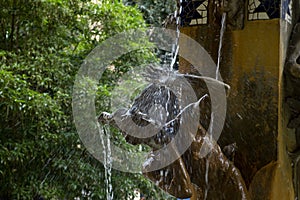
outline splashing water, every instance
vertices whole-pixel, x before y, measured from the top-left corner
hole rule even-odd
[[[103,153],[104,161],[105,175],[106,193],[106,199],[108,200],[112,200],[113,198],[112,184],[111,180],[112,172],[112,160],[110,142],[110,138],[111,134],[110,131],[109,126],[106,125],[102,127],[102,129],[106,137],[104,137],[100,130],[99,132],[100,138],[101,139],[101,143],[103,147]]]
[[[199,103],[208,95],[205,95],[197,101],[197,100],[193,103],[180,107],[176,107],[171,100],[172,99],[169,90],[164,101],[158,99],[164,96],[162,90],[158,90],[157,95],[150,95],[153,97],[157,96],[158,100],[154,102],[156,106],[148,108],[150,105],[147,104],[145,110],[139,110],[135,113],[134,106],[129,111],[137,116],[141,115],[141,122],[159,124],[159,127],[163,127],[161,131],[157,135],[157,137],[153,137],[155,140],[150,144],[157,143],[152,147],[157,148],[161,148],[160,144],[166,145],[174,136],[176,132],[176,123],[175,123],[184,112],[191,107],[199,108]],[[148,68],[146,75],[146,82],[148,82],[159,85],[165,85],[169,80],[173,80],[175,76],[182,77],[188,77],[205,79],[205,80],[218,82],[223,85],[229,87],[229,86],[218,80],[219,78],[219,69],[221,58],[222,45],[225,28],[226,14],[223,13],[220,34],[220,40],[218,52],[218,59],[215,78],[206,77],[183,74],[178,74],[175,72],[173,67],[176,61],[179,49],[179,37],[180,33],[179,26],[179,15],[182,8],[177,11],[176,22],[177,26],[176,35],[176,40],[172,52],[173,57],[169,69]],[[110,132],[109,127],[105,126],[103,128],[104,133],[100,134],[101,141],[103,148],[103,152],[105,172],[106,194],[106,200],[113,200],[113,195],[111,179],[112,159],[110,145]],[[206,181],[205,198],[203,199],[207,199],[209,187],[209,165],[210,155],[208,154],[206,162],[205,183]],[[211,141],[213,140],[212,136],[212,125],[208,131]],[[213,125],[214,117],[214,113],[211,113],[211,122]],[[178,113],[174,112],[177,110],[181,111]],[[175,106],[171,108],[170,105]],[[137,107],[141,109],[141,106]],[[160,111],[166,111],[164,112],[158,112]],[[162,175],[163,178],[166,175]],[[180,96],[181,98],[181,94],[179,91]]]
[[[219,77],[219,71],[221,58],[223,42],[224,33],[226,28],[226,23],[225,25],[226,19],[226,13],[223,13],[222,16],[221,24],[220,37],[219,44],[218,53],[217,66],[216,73],[216,77],[217,81]]]
[[[174,65],[176,61],[178,55],[179,49],[179,45],[180,29],[180,22],[181,24],[180,19],[181,21],[180,16],[180,15],[182,11],[183,7],[182,9],[182,0],[180,0],[179,3],[180,7],[179,5],[178,11],[177,9],[174,14],[174,18],[176,19],[176,38],[174,46],[173,44],[172,53],[173,57],[170,65],[170,70],[173,71]]]
[[[218,82],[219,77],[220,67],[221,58],[223,42],[224,34],[226,27],[226,14],[225,11],[222,15],[221,25],[220,34],[219,44],[218,53],[217,63],[216,72],[216,79]],[[207,198],[209,187],[210,187],[209,182],[209,168],[210,158],[210,154],[208,154],[207,157],[206,164],[205,177],[206,189],[205,187],[204,199],[206,200]],[[211,125],[208,131],[210,141],[213,141],[213,138],[212,127]],[[214,124],[214,118],[215,114],[213,111],[211,114],[211,123]]]

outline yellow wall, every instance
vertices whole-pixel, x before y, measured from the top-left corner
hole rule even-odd
[[[244,30],[233,31],[233,77],[239,76],[244,73],[248,73],[254,70],[254,68],[270,73],[269,75],[273,78],[279,78],[279,43],[280,39],[279,26],[279,19],[273,20],[268,20],[246,21]],[[234,82],[235,84],[237,79],[233,78],[233,86],[234,88]],[[274,84],[278,84],[275,81]]]
[[[283,28],[281,19],[267,20],[245,21],[244,30],[226,31],[223,45],[223,57],[220,69],[224,80],[231,86],[229,100],[232,105],[228,110],[229,114],[234,116],[240,111],[245,111],[242,104],[246,94],[239,90],[243,76],[248,75],[247,77],[258,84],[266,83],[272,85],[272,97],[271,97],[274,113],[271,113],[275,118],[267,120],[276,127],[277,141],[275,148],[277,149],[277,154],[274,159],[261,168],[255,168],[261,164],[252,163],[255,167],[249,166],[242,166],[246,172],[250,169],[256,173],[249,185],[251,194],[254,199],[260,199],[263,197],[274,200],[294,200],[294,193],[291,163],[286,149],[288,144],[286,137],[289,131],[286,127],[287,121],[285,117],[285,110],[283,107],[284,94],[283,73],[284,63],[288,39],[284,34],[289,35]],[[195,26],[183,28],[181,31],[190,36],[200,43],[210,54],[215,61],[218,45],[218,38],[217,34],[218,30],[211,26]],[[267,144],[263,147],[260,145],[268,140],[263,140],[267,135],[274,134],[267,126],[262,133],[255,133],[257,138],[262,141],[255,142],[258,144],[252,144],[253,140],[245,142],[249,147],[239,147],[240,153],[247,155],[246,151],[251,154],[252,148],[259,144],[258,148],[265,148],[271,144]],[[240,127],[236,125],[229,132],[234,132],[232,136],[241,134],[245,138],[251,138],[254,133],[247,131],[247,127]],[[190,65],[182,59],[180,59],[180,71],[186,73],[190,71]],[[263,77],[268,81],[259,81],[253,72],[263,73]],[[250,109],[245,112],[259,115],[261,114]],[[227,138],[229,133],[223,133]],[[276,139],[276,135],[270,137]],[[263,194],[257,192],[263,190]],[[231,122],[237,124],[235,120]],[[255,127],[256,124],[250,124]],[[255,130],[263,130],[258,128]],[[239,169],[243,172],[243,168]],[[261,106],[259,104],[254,106]]]
[[[237,89],[239,77],[245,73],[249,73],[255,69],[264,73],[266,77],[274,80],[274,84],[276,91],[274,91],[277,96],[275,96],[278,106],[278,154],[274,176],[273,178],[269,179],[271,177],[263,177],[271,174],[266,171],[261,171],[262,175],[255,177],[253,182],[264,182],[268,179],[269,183],[266,183],[265,188],[266,192],[271,200],[294,200],[294,194],[292,178],[292,171],[289,158],[286,151],[287,141],[285,137],[287,133],[286,122],[282,108],[283,100],[283,71],[285,56],[285,51],[282,50],[286,44],[286,42],[279,42],[284,39],[280,33],[280,19],[275,19],[273,20],[246,21],[244,30],[234,31],[233,34],[233,64],[231,85],[233,90]],[[251,195],[256,199],[260,197],[255,197],[255,193]]]

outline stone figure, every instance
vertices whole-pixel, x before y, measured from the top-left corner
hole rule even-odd
[[[244,7],[245,9],[245,4],[244,0],[222,0],[220,4],[220,9],[221,15],[223,12],[227,13],[227,17],[226,19],[228,28],[231,30],[243,29],[244,25],[244,18],[245,14]]]
[[[163,161],[161,159],[170,155],[156,155],[151,153],[148,160],[143,164],[144,170],[144,175],[165,191],[178,198],[190,198],[196,200],[205,199],[218,199],[221,197],[224,199],[248,199],[248,193],[243,179],[239,171],[234,165],[232,161],[224,155],[217,143],[211,139],[199,122],[197,132],[195,136],[187,130],[184,135],[193,139],[192,143],[183,155],[178,155],[178,159],[162,169],[155,171],[146,170]],[[123,131],[126,141],[132,144],[147,144],[154,151],[163,147],[173,140],[178,131],[178,127],[184,123],[181,119],[182,108],[179,107],[177,98],[169,88],[158,84],[152,83],[136,98],[131,108],[127,109],[121,109],[112,114],[106,113],[102,113],[97,120],[101,123],[108,123],[120,129],[120,123],[124,123],[127,128],[131,124],[126,124],[129,120],[134,122],[137,126],[143,127],[150,123],[156,123],[154,119],[160,116],[153,116],[153,105],[163,106],[168,111],[167,122],[174,122],[160,125],[161,129],[153,136],[149,138],[137,138]],[[212,149],[206,156],[201,156],[201,147]],[[233,149],[230,146],[226,152],[229,156],[233,156]],[[173,153],[177,153],[176,146],[173,146]],[[117,124],[115,119],[121,119]],[[231,146],[236,148],[236,145]]]
[[[286,91],[286,102],[290,109],[290,117],[288,125],[288,128],[293,128],[297,129],[296,132],[299,132],[300,124],[300,97],[299,99],[300,93],[300,14],[298,11],[300,8],[300,2],[294,1],[292,11],[294,14],[292,20],[292,30],[287,51],[285,66],[286,83],[285,87]],[[297,144],[298,148],[300,148],[300,144]],[[295,137],[300,137],[299,135]]]
[[[299,22],[295,24],[291,37],[288,52],[288,56],[286,64],[287,69],[289,70],[290,74],[296,78],[300,78],[300,20]]]

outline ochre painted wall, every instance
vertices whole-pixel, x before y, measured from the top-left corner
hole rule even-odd
[[[233,50],[232,54],[233,64],[233,71],[232,73],[234,77],[242,74],[251,72],[255,68],[260,71],[264,71],[273,78],[279,78],[279,42],[280,38],[279,27],[279,22],[278,18],[273,20],[267,20],[247,21],[243,30],[232,31],[233,42]],[[234,82],[230,86],[235,87]],[[274,84],[278,84],[275,81]]]
[[[231,31],[227,30],[225,34],[221,65],[220,69],[224,82],[228,83],[231,87],[228,97],[228,105],[227,128],[226,125],[219,141],[220,147],[236,142],[239,148],[236,154],[235,164],[241,171],[251,194],[252,199],[256,199],[295,200],[294,193],[291,163],[286,151],[287,147],[287,142],[286,135],[288,131],[286,127],[286,122],[283,106],[283,71],[285,56],[285,49],[287,38],[283,38],[281,32],[281,23],[280,19],[269,20],[245,21],[244,28],[240,30]],[[182,32],[198,41],[210,54],[215,61],[218,51],[218,32],[220,27],[206,26],[183,27]],[[190,72],[190,65],[182,59],[180,59],[180,68],[181,72]]]
[[[282,51],[284,43],[279,42],[283,39],[280,33],[280,19],[275,19],[273,20],[246,21],[244,30],[233,31],[233,56],[232,54],[233,64],[231,86],[233,91],[236,91],[240,83],[238,80],[241,75],[251,73],[253,70],[264,73],[265,78],[272,80],[274,86],[273,97],[277,104],[277,118],[278,122],[277,133],[277,160],[267,165],[262,169],[258,171],[252,181],[250,188],[252,194],[251,195],[253,199],[261,199],[261,196],[256,195],[262,195],[266,198],[274,200],[294,200],[294,195],[292,177],[292,170],[289,158],[286,151],[287,141],[285,135],[287,132],[286,123],[282,109],[283,95],[283,80],[282,76],[285,57],[285,51]],[[262,188],[263,186],[264,194],[258,193]]]

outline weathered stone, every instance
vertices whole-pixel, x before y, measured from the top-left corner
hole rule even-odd
[[[225,199],[248,199],[248,194],[246,186],[242,177],[239,171],[234,165],[222,152],[217,143],[211,140],[203,127],[199,125],[197,134],[194,138],[192,144],[182,156],[178,155],[178,159],[168,166],[157,171],[149,171],[153,165],[163,161],[161,159],[170,155],[160,155],[158,160],[155,155],[151,157],[151,161],[144,166],[145,175],[165,191],[179,198],[186,198],[191,197],[196,200],[202,200],[205,196],[209,199],[216,199],[221,196]],[[131,117],[136,124],[143,127],[147,121],[147,116],[137,113],[140,112],[149,115],[149,109],[153,103],[161,103],[170,108],[170,111],[174,112],[176,101],[171,98],[166,88],[161,88],[161,86],[151,85],[142,92],[140,96],[136,98],[132,107],[128,110],[121,109],[112,114],[102,113],[99,117],[98,122],[105,123],[106,118],[111,125],[115,125],[118,129],[118,124],[114,122],[114,118],[121,117]],[[156,140],[168,134],[165,132],[161,132],[150,138],[143,139],[137,138],[126,138],[129,143],[136,144],[144,143],[150,146],[155,151],[159,146],[171,141],[173,137],[167,136],[168,140]],[[204,143],[212,148],[210,152],[205,156],[201,156],[201,149]],[[185,132],[185,137],[192,137],[189,132]],[[175,145],[173,149],[175,153],[178,152]],[[170,117],[175,117],[177,113],[174,113]],[[161,96],[156,96],[158,91]],[[131,115],[126,116],[127,112]],[[174,134],[177,134],[175,128]]]
[[[226,14],[227,12],[227,25],[230,30],[234,30],[243,29],[244,25],[245,9],[245,4],[244,0],[225,0],[220,3],[224,5],[223,6],[221,5],[221,13],[225,12]]]
[[[214,0],[208,3],[208,25],[188,27],[183,27],[180,31],[196,40],[205,48],[216,62],[218,58],[219,34],[222,13],[226,12],[229,29],[225,32],[223,45],[222,58],[220,69],[224,82],[229,83],[231,88],[228,98],[228,113],[224,130],[217,144],[209,140],[205,130],[210,122],[210,102],[204,103],[202,111],[207,112],[205,120],[201,121],[205,128],[200,125],[197,135],[189,149],[176,161],[160,171],[148,172],[144,174],[155,182],[163,189],[173,195],[182,198],[190,197],[194,200],[206,199],[295,199],[300,186],[298,150],[300,142],[300,108],[299,102],[300,90],[300,25],[296,23],[299,18],[300,1],[292,1],[292,17],[291,24],[283,19],[261,20],[253,21],[245,20],[244,13],[246,9],[245,1],[231,0],[224,1]],[[219,148],[235,142],[239,148],[235,151],[234,162],[229,161],[231,148],[224,148],[227,158]],[[193,73],[193,66],[181,57],[179,71],[183,73]],[[208,91],[200,80],[192,80],[191,84],[198,95]],[[210,141],[213,147],[211,153],[204,157],[199,156],[204,141]],[[287,149],[294,152],[297,162],[291,163]],[[296,128],[296,136],[288,138],[288,128]],[[296,138],[298,144],[292,148],[288,148],[290,138]],[[149,143],[148,140],[135,140],[127,140],[132,143]],[[274,17],[278,17],[280,1],[276,1],[276,13]],[[294,30],[289,43],[289,32],[292,28]],[[292,176],[292,164],[294,164],[294,176]],[[286,103],[290,109],[290,114],[286,108]],[[268,4],[272,1],[259,1]],[[249,198],[247,188],[249,188],[250,196]],[[167,175],[162,177],[161,172]],[[275,18],[268,13],[270,18]],[[137,121],[142,119],[137,116]],[[291,114],[290,121],[288,115]],[[219,7],[223,3],[223,7]]]
[[[272,192],[272,185],[275,174],[276,166],[277,168],[277,163],[273,161],[258,171],[255,175],[252,182],[251,183],[249,189],[249,194],[251,198],[251,200],[265,200],[270,199]]]
[[[300,23],[297,23],[294,27],[294,29],[291,38],[289,48],[289,53],[286,66],[288,69],[291,75],[297,78],[300,78]]]

